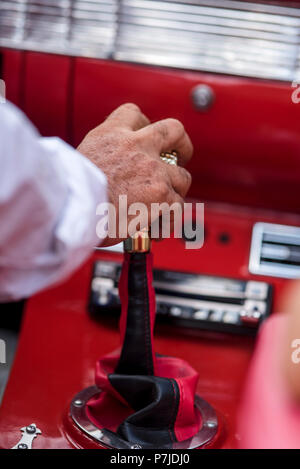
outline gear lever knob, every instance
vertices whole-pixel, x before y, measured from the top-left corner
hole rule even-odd
[[[133,236],[135,237],[130,237],[126,240],[124,242],[124,251],[130,253],[145,253],[150,251],[151,247],[151,240],[148,233],[148,230],[143,230],[138,232]]]

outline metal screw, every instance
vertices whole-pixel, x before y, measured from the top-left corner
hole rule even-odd
[[[36,427],[34,425],[30,425],[26,427],[26,431],[28,434],[32,434],[36,433]]]
[[[18,449],[28,449],[28,445],[23,443],[22,443],[18,445]]]
[[[135,444],[131,446],[131,449],[142,449],[142,445],[141,447],[139,444]]]
[[[192,89],[191,96],[192,101],[195,108],[200,111],[206,111],[210,108],[211,108],[215,100],[215,94],[211,87],[210,87],[206,85],[198,85]]]
[[[83,405],[83,401],[78,399],[74,401],[74,405],[77,407],[82,407]]]
[[[212,428],[216,427],[216,423],[213,421],[207,421],[206,424],[207,427]]]

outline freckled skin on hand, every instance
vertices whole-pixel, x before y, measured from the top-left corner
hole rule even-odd
[[[119,195],[127,195],[128,205],[138,202],[146,205],[149,214],[151,213],[150,204],[166,202],[171,205],[176,202],[182,204],[191,184],[191,174],[183,167],[190,159],[193,152],[193,146],[182,124],[174,119],[167,119],[151,124],[149,120],[135,104],[124,104],[118,108],[100,125],[89,133],[78,147],[79,151],[104,172],[108,182],[108,199],[116,208],[118,218],[119,202]],[[179,167],[171,166],[161,161],[160,156],[161,152],[171,151],[175,149],[179,155]],[[106,239],[105,245],[111,245],[120,242],[122,238]]]

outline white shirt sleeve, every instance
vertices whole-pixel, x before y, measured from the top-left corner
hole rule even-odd
[[[58,138],[41,138],[37,131],[21,112],[10,103],[0,104],[0,302],[11,301],[27,297],[65,278],[83,263],[91,253],[93,247],[102,243],[96,234],[96,208],[99,203],[106,202],[106,179],[103,173],[86,158]]]

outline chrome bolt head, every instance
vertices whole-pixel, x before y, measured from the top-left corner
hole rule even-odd
[[[77,407],[82,407],[83,405],[83,401],[79,399],[78,399],[74,401],[74,405]]]
[[[34,425],[30,425],[26,427],[26,431],[28,434],[32,434],[36,433],[36,427]]]
[[[192,89],[191,94],[191,98],[193,105],[194,106],[196,110],[204,112],[210,109],[212,106],[215,100],[215,94],[213,90],[210,86],[204,85],[198,85]]]
[[[206,425],[208,426],[206,427],[212,428],[216,427],[217,423],[213,421],[207,421]]]

